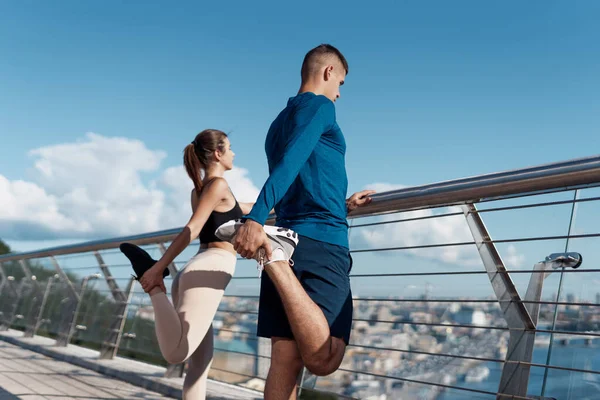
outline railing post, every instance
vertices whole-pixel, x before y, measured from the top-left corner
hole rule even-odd
[[[69,303],[66,310],[60,314],[63,316],[59,324],[59,328],[58,337],[56,341],[56,346],[67,346],[69,342],[71,331],[72,321],[76,320],[76,315],[81,299],[73,284],[69,279],[62,269],[54,256],[50,256],[50,259],[61,280],[66,286],[69,293],[68,302]],[[71,312],[73,299],[76,303],[76,310]],[[63,303],[66,301],[63,298]]]
[[[76,323],[79,315],[79,311],[83,302],[84,297],[87,286],[90,279],[99,278],[99,274],[93,274],[84,277],[82,281],[81,289],[78,297],[77,304],[76,308],[74,312],[73,317],[71,320],[70,326],[66,340],[66,344],[70,343],[71,339],[75,332],[76,327]]]
[[[29,268],[29,267],[25,261],[26,260],[20,259],[18,262],[24,274],[27,279],[32,279],[32,274]]]
[[[37,318],[42,302],[40,298],[41,297],[41,285],[37,280],[36,276],[30,275],[31,286],[29,294],[29,298],[31,302],[29,311],[28,311],[26,319],[26,327],[24,333],[24,337],[32,337]]]
[[[185,367],[185,362],[177,364],[169,364],[164,375],[167,378],[173,378],[182,377],[184,373]]]
[[[54,279],[58,278],[58,275],[55,275],[48,278],[45,289],[43,297],[36,317],[33,319],[25,332],[24,337],[31,337],[35,336],[38,330],[41,325],[41,321],[46,304]]]
[[[507,396],[526,396],[530,369],[530,365],[518,363],[525,360],[530,346],[535,338],[535,324],[521,299],[487,230],[474,204],[461,205],[470,230],[489,278],[510,332],[508,348],[506,359],[501,378],[497,398],[501,399]]]
[[[497,399],[514,398],[514,396],[527,397],[527,392],[537,324],[538,319],[543,281],[551,272],[551,268],[568,265],[577,268],[581,263],[581,256],[576,253],[567,253],[553,254],[547,257],[545,261],[536,264],[529,283],[524,302],[521,298],[476,208],[473,204],[461,205],[468,225],[497,298],[510,332],[505,364],[502,373],[499,386]]]
[[[84,292],[87,285],[87,276],[82,280],[81,290],[77,299],[77,303],[70,322],[66,337],[63,342],[65,346],[69,344],[75,331],[75,327],[82,302]]]
[[[5,273],[1,262],[0,265],[0,277],[2,280],[0,283],[0,297],[6,288],[10,289],[11,281]],[[0,330],[4,330],[4,309],[0,306]],[[10,300],[2,298],[0,305],[6,305],[10,304]],[[13,277],[10,278],[14,279]]]
[[[114,319],[111,322],[107,338],[103,341],[99,358],[102,359],[113,359],[117,354],[123,332],[123,330],[126,320],[127,312],[135,286],[135,279],[131,277],[127,289],[127,295],[120,300],[114,299],[118,305],[117,312]]]
[[[20,303],[23,292],[24,287],[27,281],[26,277],[23,277],[19,283],[17,288],[14,287],[16,284],[13,276],[8,276],[7,279],[9,283],[8,284],[14,294],[14,298],[9,302],[9,313],[7,314],[2,313],[3,315],[2,322],[0,325],[0,331],[5,331],[9,329],[12,325],[16,316],[16,312]]]
[[[257,337],[257,360],[255,370],[256,368],[256,375],[260,377],[267,377],[270,365],[271,345],[270,339],[265,338],[261,337]]]
[[[304,382],[305,374],[307,370],[305,366],[303,366],[301,371],[298,375],[297,380],[297,392],[296,394],[297,398],[300,398],[302,394],[303,386]]]
[[[0,296],[1,296],[4,289],[7,286],[8,282],[7,277],[5,273],[1,262],[0,265],[0,280],[1,278],[0,285]]]
[[[57,333],[56,346],[67,346],[68,342],[67,342],[71,321],[74,315],[74,309],[77,302],[77,298],[73,296],[73,293],[69,290],[67,290],[66,296],[62,298],[59,304],[60,309],[59,316],[59,320],[57,323]]]
[[[31,288],[29,298],[31,302],[29,311],[26,318],[26,328],[24,332],[24,337],[32,337],[35,329],[36,319],[36,315],[38,314],[38,310],[41,305],[41,302],[39,298],[41,291],[40,283],[37,280],[36,276],[32,275],[31,271],[27,263],[24,259],[17,260],[23,272],[25,277],[31,282]]]
[[[117,283],[111,273],[109,267],[105,263],[101,255],[97,250],[94,253],[96,259],[103,274],[107,284],[111,291],[113,298],[117,301],[124,301],[127,296],[119,287]]]
[[[133,288],[133,278],[129,283],[127,291],[127,295],[120,289],[116,281],[112,275],[108,266],[99,252],[95,250],[94,255],[104,276],[106,282],[111,291],[112,296],[117,306],[115,313],[109,325],[109,329],[100,349],[100,359],[113,359],[118,350],[118,346],[122,335],[122,329],[125,321],[126,313]]]
[[[78,299],[79,295],[73,284],[65,273],[60,266],[58,262],[54,256],[50,256],[50,259],[55,269],[64,283],[66,284],[69,290],[74,297]]]

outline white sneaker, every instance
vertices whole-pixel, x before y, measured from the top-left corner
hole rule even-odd
[[[299,240],[297,233],[290,229],[275,226],[265,225],[263,228],[270,242],[272,252],[271,259],[264,263],[265,254],[262,247],[256,253],[254,258],[258,263],[259,275],[265,265],[278,261],[286,261],[293,267],[293,261],[291,258]],[[219,226],[215,232],[216,236],[221,239],[232,243],[238,230],[244,223],[240,218],[235,220],[231,220]]]

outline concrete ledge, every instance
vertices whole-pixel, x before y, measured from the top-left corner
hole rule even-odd
[[[90,349],[72,345],[65,347],[59,347],[55,345],[55,340],[46,337],[38,336],[31,338],[23,338],[23,332],[14,330],[0,331],[0,340],[44,355],[57,360],[62,361],[112,377],[151,391],[156,392],[168,397],[182,399],[183,378],[164,378],[165,368],[141,362],[120,357],[116,357],[112,360],[98,360],[98,352]],[[262,393],[230,384],[209,380],[207,392],[207,399],[216,400],[234,399],[245,400],[258,400],[262,398]]]

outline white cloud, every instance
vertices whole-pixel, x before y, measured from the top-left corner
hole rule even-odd
[[[253,183],[251,179],[248,176],[248,170],[241,168],[233,168],[232,170],[225,173],[225,177],[229,183],[236,198],[241,202],[254,202],[258,196],[260,191]]]
[[[399,214],[385,215],[377,218],[377,221],[388,221],[412,219],[418,220],[377,225],[370,227],[360,228],[360,237],[367,244],[368,248],[381,248],[412,247],[439,244],[472,242],[473,239],[463,214],[433,218],[427,218],[438,215],[461,212],[461,207],[453,206],[435,210],[427,209],[406,212]],[[413,248],[400,251],[422,258],[464,266],[481,266],[482,262],[475,245],[460,245],[456,246],[421,248]],[[520,266],[524,260],[524,256],[518,253],[514,245],[509,245],[503,260],[505,265],[513,267]],[[386,183],[375,183],[367,186],[366,189],[372,189],[379,192],[399,189],[406,186]],[[386,255],[385,253],[377,252],[376,254]]]
[[[520,267],[524,264],[525,258],[524,254],[518,254],[516,247],[512,244],[510,244],[507,249],[507,253],[502,258],[506,267],[511,267],[515,268]]]
[[[75,223],[59,210],[59,199],[55,196],[48,194],[44,189],[33,183],[19,180],[15,181],[11,181],[0,175],[0,226],[0,234],[4,237],[10,237],[12,232],[18,234],[20,224],[24,230],[29,226],[39,225],[44,227],[46,232],[49,227],[56,227],[57,229],[68,230],[75,228]]]
[[[160,173],[161,162],[167,155],[162,151],[148,149],[142,141],[119,137],[107,137],[88,132],[84,140],[73,143],[55,145],[31,150],[30,155],[35,158],[34,182],[11,181],[0,174],[0,237],[17,240],[45,240],[49,239],[103,237],[141,233],[181,226],[186,223],[191,214],[190,191],[193,186],[182,166],[167,168]],[[259,192],[247,175],[247,170],[235,168],[226,175],[234,193],[240,201],[253,201]],[[144,174],[159,175],[157,179],[144,182]]]

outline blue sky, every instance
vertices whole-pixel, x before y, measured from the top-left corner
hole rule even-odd
[[[2,173],[10,178],[25,178],[31,162],[26,153],[31,147],[74,141],[88,131],[109,136],[121,135],[142,140],[151,148],[167,151],[166,165],[179,165],[181,150],[199,129],[210,126],[233,132],[232,140],[238,151],[237,164],[249,169],[257,183],[267,177],[262,143],[268,125],[287,99],[297,91],[300,64],[305,51],[324,41],[338,46],[349,59],[350,73],[337,106],[338,120],[348,140],[348,171],[353,191],[375,180],[412,185],[587,155],[598,145],[600,66],[599,4],[593,1],[565,2],[546,1],[518,2],[380,2],[376,8],[359,4],[338,5],[306,2],[301,10],[280,3],[244,2],[168,5],[164,2],[91,2],[65,1],[53,4],[41,2],[13,2],[0,5],[0,76],[0,133],[11,143],[1,147]]]
[[[305,52],[323,41],[337,46],[347,57],[351,69],[336,106],[338,121],[348,142],[347,165],[351,193],[377,182],[399,185],[415,185],[597,154],[599,141],[600,94],[600,3],[594,1],[420,2],[303,2],[301,7],[278,2],[177,3],[136,1],[98,3],[71,1],[55,3],[20,1],[0,4],[0,160],[0,175],[10,182],[31,181],[50,195],[62,195],[56,184],[42,180],[34,164],[42,157],[30,150],[89,141],[88,131],[109,140],[118,137],[141,141],[159,165],[151,168],[135,167],[145,190],[151,190],[167,168],[180,166],[182,150],[202,128],[212,127],[230,132],[238,166],[248,171],[246,175],[258,189],[268,174],[262,142],[270,122],[299,87],[299,68]],[[48,237],[6,239],[21,249],[35,248],[55,238],[49,232]],[[90,181],[101,180],[97,175],[85,169]],[[69,241],[68,233],[59,238]]]

